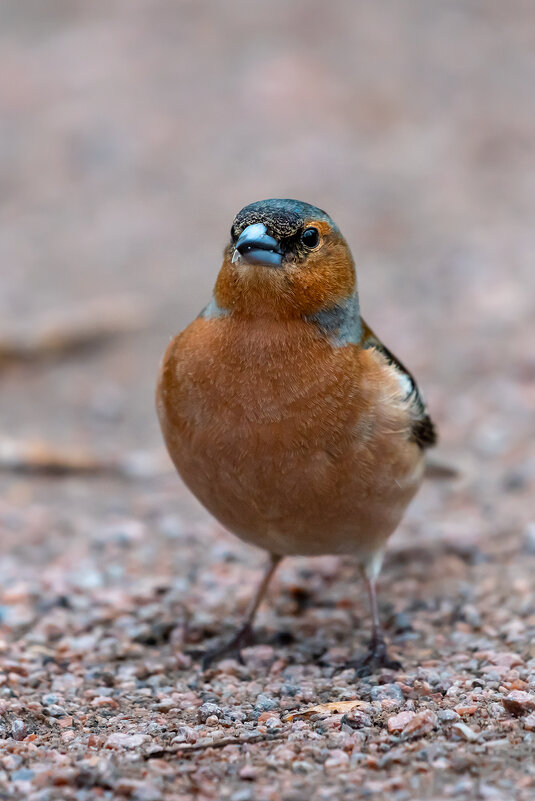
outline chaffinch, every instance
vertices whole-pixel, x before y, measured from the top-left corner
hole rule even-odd
[[[364,322],[360,312],[354,261],[343,235],[327,213],[306,203],[288,199],[270,199],[248,205],[236,215],[211,301],[191,324],[169,344],[162,363],[157,390],[157,409],[164,438],[175,467],[188,487],[220,523],[243,540],[265,549],[271,557],[242,627],[230,642],[206,655],[205,664],[230,652],[241,657],[240,649],[252,640],[252,621],[281,557],[295,555],[345,554],[355,556],[369,589],[372,617],[372,635],[369,652],[359,664],[366,673],[378,666],[400,666],[389,658],[378,615],[376,584],[386,544],[423,479],[426,449],[436,442],[436,433],[413,376]]]

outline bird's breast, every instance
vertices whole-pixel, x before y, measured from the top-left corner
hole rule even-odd
[[[280,553],[318,553],[359,550],[355,541],[390,535],[420,480],[421,460],[418,449],[406,436],[408,418],[399,398],[399,385],[372,355],[353,346],[335,348],[305,321],[237,320],[231,318],[199,318],[171,343],[164,358],[158,386],[157,403],[161,425],[171,457],[186,484],[215,517],[240,537]]]

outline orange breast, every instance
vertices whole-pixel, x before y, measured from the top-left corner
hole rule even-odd
[[[180,475],[199,500],[227,528],[245,540],[278,554],[355,553],[364,560],[377,551],[394,529],[420,482],[424,463],[418,446],[408,440],[409,416],[397,380],[380,354],[351,345],[336,349],[307,322],[220,318],[199,318],[171,343],[164,358],[157,390],[158,413],[167,447]]]

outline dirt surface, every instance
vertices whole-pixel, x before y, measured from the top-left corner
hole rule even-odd
[[[1,363],[3,437],[85,450],[104,459],[129,459],[135,475],[42,477],[5,473],[0,476],[0,798],[37,800],[74,799],[289,801],[350,798],[528,800],[535,795],[535,597],[535,350],[535,12],[531,0],[427,2],[217,2],[20,0],[0,6],[0,252],[0,307],[3,332],[91,301],[135,295],[144,304],[149,323],[98,348],[44,361]],[[379,589],[385,629],[404,670],[357,679],[340,665],[364,647],[370,630],[366,601],[355,567],[334,558],[287,560],[259,617],[260,644],[248,650],[244,667],[230,660],[203,674],[195,652],[232,631],[259,575],[263,556],[220,529],[186,492],[164,458],[152,404],[158,361],[170,336],[193,318],[209,296],[232,217],[243,204],[268,196],[294,196],[328,209],[348,237],[357,259],[362,305],[368,322],[418,377],[441,432],[441,456],[463,467],[460,482],[426,484],[392,541]]]

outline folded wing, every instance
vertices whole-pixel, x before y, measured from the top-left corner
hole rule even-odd
[[[362,337],[360,343],[362,347],[366,349],[371,348],[375,349],[385,357],[391,366],[398,370],[402,379],[407,386],[407,401],[411,404],[412,422],[410,436],[422,449],[426,449],[436,444],[438,438],[436,428],[429,415],[415,380],[413,376],[402,363],[381,341],[367,324],[362,319]]]

